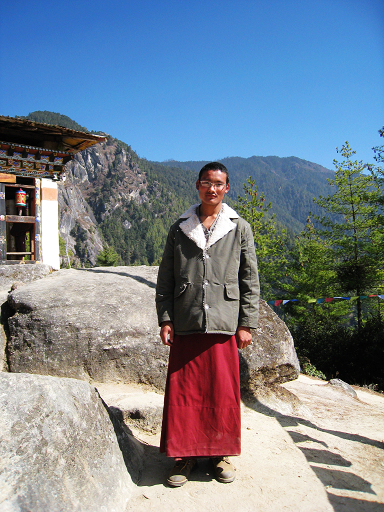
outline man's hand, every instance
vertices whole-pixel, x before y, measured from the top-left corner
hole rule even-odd
[[[251,344],[252,340],[252,335],[250,329],[251,328],[240,326],[239,326],[235,334],[236,339],[238,348],[241,349],[245,348]]]
[[[170,346],[173,344],[174,334],[174,330],[173,323],[171,322],[163,322],[161,325],[160,336],[163,344],[166,345]]]

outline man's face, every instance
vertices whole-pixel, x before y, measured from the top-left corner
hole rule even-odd
[[[196,187],[199,193],[199,197],[202,203],[213,206],[215,206],[221,203],[226,193],[229,191],[230,185],[226,183],[227,176],[225,172],[218,170],[210,170],[204,172],[200,180],[197,180]],[[207,182],[209,182],[210,186],[207,186]]]

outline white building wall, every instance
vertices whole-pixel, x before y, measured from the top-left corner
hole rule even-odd
[[[58,223],[59,219],[58,210],[58,192],[57,183],[52,181],[51,179],[42,178],[41,181],[41,258],[43,263],[52,266],[53,269],[60,270],[59,245],[59,238]]]

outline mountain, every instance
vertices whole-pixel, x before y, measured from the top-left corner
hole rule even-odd
[[[334,172],[317,164],[294,157],[288,157],[282,158],[274,156],[263,157],[253,156],[249,158],[233,157],[225,158],[219,161],[227,167],[229,173],[231,188],[228,194],[229,198],[236,202],[239,195],[244,195],[243,185],[250,176],[255,179],[259,193],[264,192],[267,203],[272,201],[272,210],[279,222],[296,233],[303,229],[309,212],[320,213],[320,209],[313,203],[313,198],[331,193],[327,178],[334,178]],[[172,165],[187,170],[199,171],[209,161],[190,161],[186,162],[172,161]]]
[[[94,266],[98,252],[108,244],[116,250],[124,265],[141,264],[159,264],[168,230],[181,213],[198,200],[195,185],[199,170],[207,161],[171,162],[161,163],[139,158],[129,145],[108,135],[108,140],[79,153],[66,166],[67,181],[59,184],[59,232],[65,244],[76,256],[77,264]],[[319,165],[295,157],[281,158],[275,156],[263,157],[254,156],[249,158],[231,157],[220,160],[229,170],[231,187],[227,201],[233,206],[239,195],[243,195],[243,185],[251,174],[256,181],[259,193],[264,192],[267,202],[272,202],[272,213],[276,214],[277,221],[288,228],[293,233],[297,233],[304,228],[309,211],[318,212],[318,208],[313,202],[313,198],[331,193],[326,179],[334,176],[333,172]],[[42,122],[46,122],[84,131],[88,130],[66,116],[60,114],[40,111],[30,113],[27,118]]]
[[[35,122],[48,124],[61,126],[70,129],[83,132],[90,133],[88,130],[77,123],[67,116],[61,114],[48,111],[35,111],[25,116],[16,116],[20,119],[27,119]]]

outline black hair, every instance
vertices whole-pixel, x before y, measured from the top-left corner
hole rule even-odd
[[[229,173],[225,165],[219,162],[210,162],[203,166],[199,173],[199,181],[200,181],[203,174],[207,171],[212,170],[216,170],[224,172],[226,175],[226,182],[228,185],[229,181]]]

